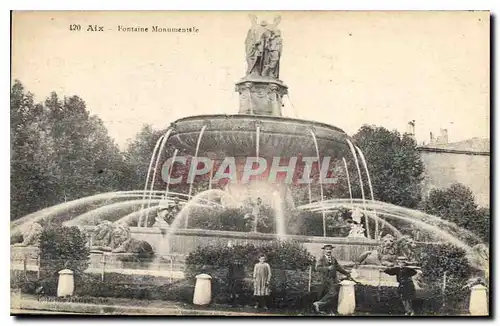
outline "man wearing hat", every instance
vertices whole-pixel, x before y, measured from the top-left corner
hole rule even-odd
[[[415,269],[408,266],[407,259],[406,257],[401,256],[397,258],[398,266],[388,268],[381,271],[389,275],[395,275],[398,283],[398,292],[402,301],[405,311],[406,315],[414,315],[413,304],[415,293],[415,287],[412,278],[418,273]]]
[[[318,261],[316,265],[316,271],[319,272],[322,285],[319,292],[320,299],[312,304],[317,312],[321,312],[323,307],[326,307],[331,310],[336,310],[335,299],[338,299],[338,286],[337,271],[349,277],[351,277],[350,273],[343,268],[332,254],[333,246],[329,244],[322,246],[324,254]]]

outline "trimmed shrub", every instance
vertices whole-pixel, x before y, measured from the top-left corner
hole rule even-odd
[[[200,270],[202,266],[210,266],[214,268],[226,268],[232,263],[237,260],[244,261],[247,267],[253,269],[254,264],[258,261],[259,254],[266,254],[268,262],[272,268],[278,269],[299,270],[306,270],[310,265],[314,263],[314,258],[300,243],[292,241],[279,242],[275,241],[260,246],[256,246],[252,244],[238,245],[230,247],[222,245],[208,246],[200,246],[186,257],[186,264],[187,272],[196,272]]]
[[[186,277],[194,285],[196,273],[209,273],[212,277],[212,288],[214,301],[218,303],[229,303],[231,294],[230,290],[229,267],[236,262],[243,264],[244,272],[242,287],[239,300],[239,304],[248,304],[252,302],[253,291],[252,276],[254,264],[258,261],[259,254],[265,254],[272,270],[271,297],[274,306],[282,308],[298,308],[304,296],[308,296],[308,268],[314,264],[314,257],[300,244],[296,242],[280,242],[276,241],[259,247],[252,244],[240,245],[229,247],[220,245],[216,246],[200,247],[186,256]]]
[[[442,244],[422,244],[417,247],[416,251],[417,261],[421,264],[423,285],[429,293],[428,297],[424,302],[424,310],[429,313],[435,312],[450,313],[457,313],[465,307],[467,303],[469,289],[463,288],[472,274],[472,268],[466,256],[465,250],[450,244]],[[442,288],[445,272],[446,274],[446,289],[443,296]]]
[[[86,245],[87,240],[85,234],[76,227],[52,226],[43,229],[40,240],[40,268],[41,282],[48,294],[53,294],[57,291],[58,271],[68,268],[74,272],[75,284],[79,284],[84,272],[88,267],[90,262],[90,254],[89,249]]]
[[[157,300],[178,301],[187,303],[192,301],[194,290],[194,286],[185,280],[181,280],[172,282],[165,278],[149,276],[127,275],[113,273],[105,275],[104,281],[102,281],[100,275],[94,274],[85,274],[83,283],[76,289],[75,294],[79,296],[86,296],[108,298],[122,298],[144,300]]]

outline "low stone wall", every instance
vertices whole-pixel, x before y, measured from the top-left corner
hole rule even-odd
[[[131,228],[132,235],[135,239],[149,241],[157,255],[165,255],[170,253],[174,253],[186,255],[200,246],[217,245],[229,245],[246,244],[251,243],[258,246],[276,240],[276,236],[272,234],[225,231],[186,229],[179,229],[169,238],[167,237],[168,229],[152,228]],[[325,244],[331,244],[335,247],[334,252],[334,256],[341,261],[355,261],[363,252],[375,249],[378,245],[377,240],[365,239],[317,237],[289,235],[284,239],[297,241],[301,243],[315,256],[321,255],[321,247]]]
[[[144,240],[151,244],[155,252],[155,260],[146,262],[128,261],[124,259],[128,254],[120,254],[96,252],[92,252],[90,256],[90,264],[87,272],[96,273],[107,273],[114,272],[126,274],[138,274],[163,276],[173,278],[183,278],[184,264],[184,257],[199,246],[218,245],[232,245],[253,243],[258,246],[276,240],[275,235],[270,234],[188,229],[180,229],[168,239],[167,235],[168,229],[150,228],[131,228],[133,239]],[[375,249],[379,243],[375,240],[365,239],[331,238],[299,236],[287,236],[286,239],[301,242],[314,256],[319,257],[322,252],[321,247],[325,244],[335,245],[334,256],[343,264],[354,261],[365,251]],[[11,246],[11,269],[20,270],[26,269],[34,271],[38,270],[38,248],[32,247],[15,247]],[[378,270],[372,273],[367,271],[362,272],[360,278],[364,280],[379,280]],[[86,227],[87,231],[92,231],[93,227]]]

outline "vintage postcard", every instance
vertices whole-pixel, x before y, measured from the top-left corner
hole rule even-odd
[[[490,316],[490,13],[486,11],[285,11],[281,12],[81,11],[16,11],[12,13],[12,61],[10,121],[11,167],[10,259],[11,315],[31,314],[253,316]]]

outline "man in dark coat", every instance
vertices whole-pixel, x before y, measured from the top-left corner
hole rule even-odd
[[[398,266],[389,268],[382,270],[385,273],[389,275],[395,275],[398,283],[398,292],[402,301],[405,311],[406,315],[414,315],[413,305],[413,301],[415,296],[415,287],[412,278],[414,276],[418,273],[416,270],[407,266],[406,257],[397,257]]]
[[[336,311],[336,305],[338,298],[338,288],[339,286],[337,276],[337,271],[351,278],[350,273],[343,268],[332,254],[333,246],[331,245],[324,245],[322,249],[324,250],[324,254],[318,261],[316,265],[316,269],[319,273],[320,279],[322,284],[319,293],[319,300],[313,303],[316,312],[321,312],[323,307],[325,307],[331,311]]]

